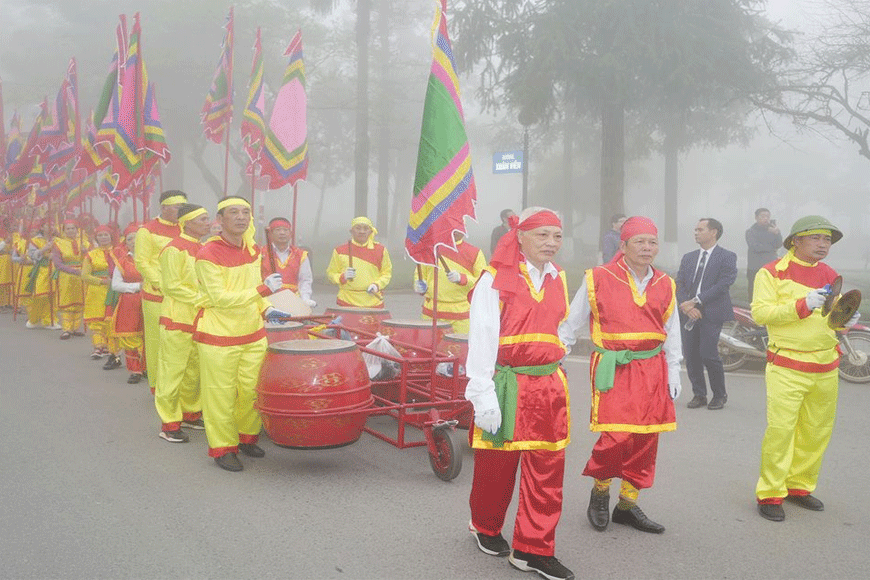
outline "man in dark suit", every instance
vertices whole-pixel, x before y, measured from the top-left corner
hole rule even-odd
[[[695,240],[701,248],[683,255],[676,282],[676,295],[680,311],[683,354],[686,363],[687,373],[692,385],[694,395],[687,408],[698,408],[706,405],[708,409],[718,410],[723,408],[727,400],[723,367],[718,351],[718,340],[724,322],[734,318],[729,289],[737,277],[736,254],[717,245],[723,233],[723,224],[712,218],[702,218],[694,230]],[[712,394],[712,400],[707,405],[707,390],[704,372],[706,368]]]

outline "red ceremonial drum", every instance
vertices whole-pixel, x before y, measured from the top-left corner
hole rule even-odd
[[[265,431],[274,443],[280,446],[299,448],[321,448],[342,446],[355,442],[360,436],[373,403],[367,369],[357,345],[350,341],[327,339],[323,340],[292,340],[274,344],[269,346],[259,377],[256,407],[261,414]]]
[[[381,322],[380,332],[392,339],[419,347],[419,349],[409,349],[399,345],[394,345],[405,357],[412,358],[431,357],[433,324],[432,320],[412,319],[390,319]],[[435,328],[436,334],[434,343],[437,347],[443,336],[452,328],[449,322],[438,322]]]
[[[293,340],[308,339],[308,334],[302,323],[294,321],[289,321],[284,323],[275,323],[269,322],[265,323],[265,327],[268,344],[272,344],[289,340]]]
[[[369,308],[338,306],[331,306],[324,311],[335,318],[339,316],[341,317],[340,325],[349,329],[359,329],[370,333],[373,335],[377,333],[380,327],[380,323],[384,320],[392,318],[388,310],[380,308]],[[356,340],[360,338],[358,334],[350,332],[352,339]]]

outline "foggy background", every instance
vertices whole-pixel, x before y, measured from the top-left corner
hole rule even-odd
[[[262,27],[268,112],[288,60],[281,55],[298,27],[302,29],[308,98],[309,179],[299,184],[297,244],[313,248],[314,276],[322,279],[331,247],[343,242],[361,201],[391,253],[396,270],[392,287],[411,285],[411,266],[403,247],[415,171],[423,102],[431,59],[430,28],[435,7],[433,0],[173,0],[128,1],[124,0],[4,0],[0,6],[0,66],[7,127],[15,109],[22,114],[22,132],[28,131],[44,96],[54,97],[73,55],[78,63],[80,109],[83,119],[96,104],[113,52],[118,14],[141,12],[143,57],[157,89],[159,111],[172,158],[163,173],[163,189],[184,189],[192,201],[212,210],[222,193],[224,149],[204,139],[199,115],[217,63],[229,5],[235,5],[234,115],[231,130],[229,192],[251,198],[238,131],[248,87],[256,26]],[[647,215],[657,222],[664,242],[658,266],[675,271],[680,255],[695,248],[692,231],[698,218],[711,216],[723,222],[725,234],[720,243],[738,254],[738,267],[745,267],[745,233],[758,206],[768,207],[785,235],[796,217],[822,213],[845,232],[844,240],[835,246],[828,261],[854,285],[864,284],[868,237],[868,160],[840,129],[821,123],[804,124],[740,100],[739,121],[733,142],[687,146],[679,153],[675,228],[666,230],[665,163],[657,128],[626,113],[623,198],[602,194],[601,160],[602,134],[597,111],[573,103],[572,116],[556,114],[547,122],[537,118],[530,124],[529,205],[546,205],[566,214],[566,241],[559,261],[576,285],[583,269],[597,263],[601,226],[620,203],[626,215]],[[460,81],[477,188],[477,223],[468,221],[469,240],[489,254],[489,236],[503,208],[521,209],[522,175],[493,175],[492,153],[522,149],[521,101],[481,91],[485,61],[460,57]],[[868,5],[864,0],[734,0],[756,16],[793,34],[783,46],[798,53],[823,33],[841,5],[863,11]],[[473,10],[501,6],[504,11],[495,15],[522,31],[521,1],[482,0],[471,4],[448,1],[448,25],[457,55],[467,58],[484,34],[469,24]],[[368,38],[368,175],[361,185],[355,178],[359,38]],[[292,188],[256,192],[257,219],[291,214]],[[858,114],[870,108],[864,77],[858,72],[851,87]],[[367,36],[360,37],[359,10],[370,8]],[[103,222],[108,214],[102,201],[94,200],[94,213]],[[862,129],[861,119],[845,118],[846,127]],[[122,227],[133,215],[126,205],[119,217]],[[559,55],[558,38],[542,53]],[[625,0],[628,11],[651,3]],[[741,275],[732,293],[742,295],[745,282]],[[638,108],[653,98],[639,91]],[[505,103],[496,111],[487,100]],[[602,4],[577,0],[577,6]],[[663,8],[655,19],[667,18]],[[154,199],[150,216],[158,212]]]

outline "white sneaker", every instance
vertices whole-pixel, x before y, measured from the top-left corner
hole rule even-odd
[[[58,324],[54,324],[52,325],[43,327],[46,329],[49,330],[62,330],[62,326]]]
[[[27,329],[37,329],[42,328],[42,326],[38,324],[34,324],[29,321],[27,321],[25,325]]]

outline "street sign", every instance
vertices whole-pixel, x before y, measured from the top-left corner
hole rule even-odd
[[[517,150],[515,151],[495,152],[493,155],[493,174],[518,173],[523,173],[523,150]]]

